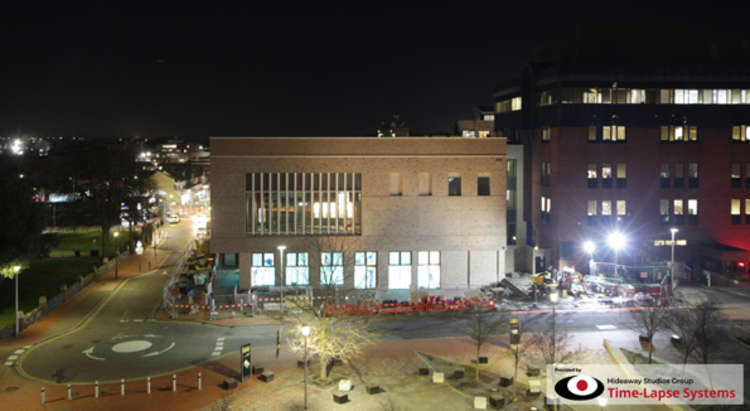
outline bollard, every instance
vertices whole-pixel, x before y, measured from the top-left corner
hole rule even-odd
[[[70,402],[72,399],[72,395],[71,384],[67,384],[67,397]]]
[[[202,374],[200,371],[198,374],[198,391],[201,391],[202,389]]]
[[[41,404],[44,405],[46,401],[46,389],[47,388],[43,387],[41,389]]]
[[[123,377],[121,380],[121,396],[125,396],[125,380]]]
[[[173,374],[172,381],[172,392],[176,392],[177,384],[176,374]]]
[[[147,394],[151,394],[151,378],[149,375],[147,378]]]
[[[100,394],[99,389],[99,384],[98,380],[95,380],[95,398],[99,398]]]

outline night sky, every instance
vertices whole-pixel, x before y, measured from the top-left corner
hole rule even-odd
[[[204,137],[212,135],[282,136],[297,135],[373,135],[378,123],[398,111],[411,129],[453,131],[455,119],[471,118],[473,106],[491,104],[495,83],[517,77],[532,48],[544,41],[573,33],[577,28],[621,27],[625,30],[664,26],[728,29],[748,25],[747,9],[689,9],[686,2],[662,5],[655,9],[645,2],[636,4],[602,2],[578,3],[557,1],[545,6],[529,1],[526,7],[498,1],[492,9],[477,2],[463,2],[451,9],[395,9],[368,2],[368,9],[315,7],[304,9],[290,2],[277,9],[206,9],[212,2],[191,8],[181,4],[170,8],[90,9],[49,8],[40,5],[32,10],[4,10],[0,36],[3,69],[0,81],[0,136],[89,136]]]

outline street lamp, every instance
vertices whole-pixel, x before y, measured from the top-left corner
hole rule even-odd
[[[19,314],[19,280],[18,278],[21,267],[18,265],[13,265],[13,269],[15,280],[15,335],[18,336],[20,332],[19,327],[18,312]]]
[[[607,238],[608,245],[614,250],[615,254],[615,276],[617,273],[619,251],[625,247],[626,237],[620,231],[616,231],[609,234]]]
[[[283,315],[284,311],[284,287],[285,283],[284,262],[284,253],[286,249],[286,245],[280,245],[276,248],[278,248],[280,255],[280,264],[281,270],[280,277],[281,281],[280,290],[280,300],[281,306],[280,311]]]
[[[672,292],[673,293],[675,281],[674,264],[675,239],[675,235],[679,230],[674,227],[670,228],[671,236],[671,260],[670,269],[671,273],[670,286],[670,296]]]
[[[119,236],[119,232],[115,230],[114,234],[115,242],[115,279],[119,278],[118,277],[119,263],[119,242],[118,240]]]
[[[304,409],[307,410],[307,384],[308,362],[308,337],[310,333],[310,327],[306,325],[301,328],[301,334],[305,337],[304,372]]]

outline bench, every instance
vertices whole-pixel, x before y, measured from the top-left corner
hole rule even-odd
[[[333,401],[336,403],[341,404],[345,403],[349,401],[348,397],[348,393],[339,391],[335,391],[334,393],[333,391]]]

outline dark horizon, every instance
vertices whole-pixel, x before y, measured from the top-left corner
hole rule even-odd
[[[373,135],[379,122],[398,112],[412,130],[453,131],[455,120],[471,118],[474,106],[491,104],[495,84],[520,76],[520,70],[538,45],[570,35],[583,28],[622,27],[624,31],[662,24],[707,30],[730,30],[739,26],[744,10],[692,10],[667,4],[646,8],[631,5],[610,16],[593,3],[575,5],[554,3],[545,7],[515,5],[510,8],[417,9],[294,9],[294,16],[283,10],[198,10],[150,8],[148,17],[140,10],[91,9],[84,10],[52,9],[24,17],[24,11],[11,10],[12,21],[2,27],[2,52],[7,71],[0,83],[5,98],[0,109],[0,136],[86,136],[203,138],[214,135],[237,136],[340,136]]]

